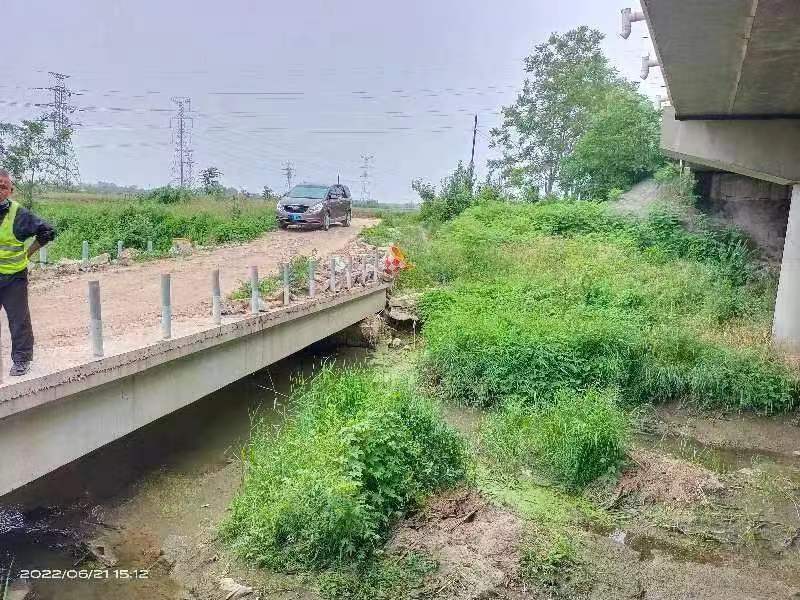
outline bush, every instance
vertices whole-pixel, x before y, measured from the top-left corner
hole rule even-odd
[[[385,538],[393,522],[432,491],[465,478],[467,449],[455,431],[446,425],[433,405],[404,386],[390,383],[367,371],[355,370],[336,372],[327,367],[305,388],[295,394],[296,410],[276,433],[263,424],[254,433],[245,454],[245,476],[243,486],[233,503],[231,515],[223,530],[240,554],[261,565],[291,570],[320,568],[366,558]]]
[[[534,468],[570,488],[580,488],[600,476],[616,470],[624,457],[629,434],[629,425],[626,415],[619,406],[616,394],[609,391],[590,390],[582,394],[569,390],[559,390],[549,400],[533,405],[517,401],[509,401],[489,417],[483,431],[483,438],[488,454],[506,469]]]
[[[169,204],[188,203],[192,198],[192,193],[190,189],[183,187],[178,187],[166,186],[157,188],[142,194],[141,199],[145,201],[150,201],[162,204]]]
[[[148,240],[152,240],[155,253],[167,252],[172,245],[172,238],[184,237],[203,245],[251,240],[276,227],[274,208],[261,202],[252,203],[236,217],[232,214],[230,203],[197,201],[187,203],[166,205],[154,202],[120,202],[104,201],[74,204],[60,202],[42,203],[38,212],[57,229],[57,238],[48,246],[50,259],[54,261],[63,257],[76,259],[81,257],[83,239],[89,241],[92,256],[105,252],[115,254],[117,240],[122,240],[125,247],[146,250]]]

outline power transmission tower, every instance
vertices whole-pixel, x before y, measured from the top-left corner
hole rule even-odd
[[[367,202],[371,199],[370,188],[370,170],[372,166],[372,162],[374,159],[374,155],[361,155],[362,163],[361,167],[362,171],[360,177],[362,185],[361,196],[361,202]]]
[[[186,178],[189,183],[189,187],[193,186],[194,181],[193,172],[194,164],[193,153],[193,149],[187,149],[186,152]]]
[[[72,134],[74,127],[80,123],[72,123],[70,116],[78,109],[70,103],[72,95],[79,95],[66,87],[65,82],[69,75],[55,72],[49,72],[54,81],[50,87],[36,89],[50,91],[53,96],[52,102],[36,104],[36,106],[50,109],[42,115],[42,120],[52,124],[52,136],[50,142],[52,150],[52,158],[57,182],[65,187],[79,180],[79,174],[77,162],[72,144]]]
[[[478,116],[476,113],[474,117],[474,122],[472,144],[470,164],[469,168],[470,180],[471,181],[473,180],[474,176],[475,152],[478,121]]]
[[[191,131],[193,127],[193,118],[191,114],[191,99],[186,97],[174,97],[170,99],[176,106],[176,115],[171,118],[170,123],[173,132],[174,154],[172,169],[172,180],[181,187],[192,187],[192,170],[193,164],[191,144]]]
[[[284,165],[282,170],[286,177],[287,183],[287,191],[292,190],[292,181],[295,173],[295,169],[293,164],[291,161],[287,161]]]

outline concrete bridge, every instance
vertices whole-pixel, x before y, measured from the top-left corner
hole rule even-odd
[[[257,315],[245,317],[184,336],[166,340],[0,388],[0,497],[74,460],[258,370],[284,358],[385,308],[388,285],[374,283],[365,287],[359,286]]]
[[[728,172],[791,187],[792,191],[773,326],[773,338],[776,344],[800,355],[800,96],[797,92],[800,81],[800,2],[793,0],[641,0],[642,14],[623,11],[623,35],[630,32],[629,20],[646,20],[665,81],[671,106],[664,111],[662,126],[662,147],[666,154],[707,170]]]

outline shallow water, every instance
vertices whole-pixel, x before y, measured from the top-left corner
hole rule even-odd
[[[304,351],[204,398],[133,433],[5,497],[0,498],[0,590],[11,563],[13,577],[32,569],[28,581],[40,600],[149,599],[182,597],[182,587],[167,575],[146,569],[157,560],[166,542],[192,537],[202,528],[219,521],[242,477],[237,460],[255,421],[264,419],[277,424],[282,420],[294,379],[311,375],[326,361],[354,365],[366,359],[368,351],[358,348],[342,348],[333,353],[315,349]],[[108,569],[87,562],[89,539],[113,540],[113,556],[119,562]],[[95,580],[73,579],[98,566]]]

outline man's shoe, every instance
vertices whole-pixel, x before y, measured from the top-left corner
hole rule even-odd
[[[30,372],[31,365],[31,361],[25,362],[14,362],[14,363],[9,372],[9,376],[22,376]]]

